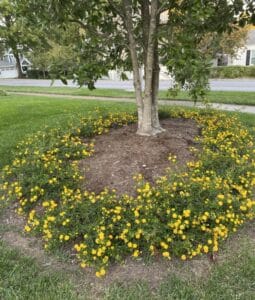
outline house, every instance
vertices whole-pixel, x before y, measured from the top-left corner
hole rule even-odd
[[[15,59],[13,54],[12,54],[11,50],[7,51],[6,52],[0,60],[0,79],[6,78],[17,78],[18,76],[18,72],[16,64],[16,59]],[[20,57],[22,71],[25,76],[27,69],[31,67],[31,62],[26,58],[22,55]]]
[[[216,58],[212,60],[212,64],[214,67],[219,66],[250,66],[254,65],[255,67],[255,27],[251,26],[247,36],[246,45],[238,50],[235,57],[231,57],[230,55],[225,54],[221,54]],[[172,80],[173,78],[172,77],[165,66],[160,66],[161,71],[160,72],[160,80]],[[120,77],[120,71],[113,70],[109,72],[109,78],[113,80],[118,80]],[[128,79],[132,79],[132,72],[125,72],[128,78]],[[164,15],[163,21],[167,20],[167,15]],[[143,69],[141,69],[141,73],[143,76]]]
[[[250,66],[255,65],[255,29],[250,29],[252,30],[249,30],[245,47],[239,49],[235,57],[232,57],[228,55],[222,55],[218,58],[213,61],[213,65],[216,66]]]
[[[18,72],[16,67],[16,63],[12,63],[4,60],[0,60],[0,79],[3,78],[17,78],[18,76]]]
[[[231,63],[234,65],[247,65],[245,66],[255,65],[255,29],[249,31],[246,46],[244,49],[240,49],[240,51],[238,54],[237,58],[232,61]]]

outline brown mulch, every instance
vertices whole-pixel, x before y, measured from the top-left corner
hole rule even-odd
[[[109,133],[94,138],[95,144],[95,151],[94,155],[81,161],[80,164],[81,173],[85,176],[84,187],[88,190],[99,193],[106,187],[110,189],[116,189],[118,194],[135,194],[133,175],[140,173],[144,176],[145,180],[154,183],[156,178],[165,174],[166,168],[170,167],[175,168],[173,164],[169,163],[168,158],[169,154],[176,155],[178,168],[184,166],[187,161],[191,160],[193,156],[189,149],[190,146],[195,146],[194,137],[199,134],[199,129],[194,120],[178,119],[166,119],[161,122],[162,126],[166,131],[156,136],[150,137],[144,137],[136,135],[137,124],[128,125],[117,129],[111,129]]]

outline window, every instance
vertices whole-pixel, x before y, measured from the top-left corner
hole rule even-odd
[[[251,59],[250,63],[251,65],[255,65],[255,50],[252,50],[251,53]]]
[[[223,54],[219,56],[217,60],[217,66],[227,66],[228,64],[228,55],[224,54]]]

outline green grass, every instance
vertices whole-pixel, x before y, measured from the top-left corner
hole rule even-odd
[[[28,300],[52,300],[61,300],[68,299],[73,300],[78,299],[77,292],[70,280],[64,274],[64,272],[52,272],[49,267],[48,270],[39,266],[34,259],[24,256],[16,250],[10,248],[0,241],[0,299],[7,300],[15,300],[13,299]]]
[[[118,89],[98,89],[91,91],[86,88],[57,87],[40,87],[18,86],[0,86],[2,90],[3,89],[7,91],[42,93],[59,94],[67,95],[84,96],[115,97],[129,97],[134,98],[134,92]],[[255,92],[221,91],[210,91],[208,95],[208,99],[210,102],[230,104],[255,105]],[[160,91],[159,94],[160,99],[165,99],[170,101],[170,99],[178,99],[189,101],[192,101],[188,93],[183,91],[179,93],[177,97],[173,98],[173,96],[169,95],[168,91]]]
[[[182,275],[178,275],[170,271],[166,278],[155,288],[151,289],[149,284],[145,281],[139,281],[131,283],[120,283],[116,282],[104,287],[102,291],[101,299],[108,300],[174,300],[191,300],[195,299],[208,300],[228,300],[237,299],[250,300],[254,299],[255,287],[255,266],[254,243],[251,243],[247,237],[242,237],[238,241],[238,249],[225,249],[224,254],[226,258],[224,262],[219,262],[214,265],[209,273],[202,274],[202,278],[192,275],[192,271],[186,268]],[[0,299],[7,300],[11,300],[15,299],[20,300],[26,299],[27,300],[59,300],[94,299],[93,294],[88,288],[74,281],[68,272],[53,270],[49,267],[42,266],[33,259],[26,256],[0,242]],[[183,265],[189,262],[179,264],[179,271],[183,269]]]
[[[0,97],[0,167],[10,162],[11,158],[13,157],[12,153],[17,143],[25,137],[26,135],[45,128],[46,125],[52,127],[57,124],[64,126],[67,122],[67,120],[79,113],[85,115],[89,112],[94,110],[98,107],[110,111],[114,110],[123,111],[129,110],[134,108],[134,105],[123,103],[108,103],[92,101],[76,100],[69,100],[53,99],[46,97],[21,96],[15,95],[13,96],[6,96]]]
[[[207,100],[211,103],[231,104],[244,105],[255,105],[255,92],[251,92],[229,91],[210,91],[207,96]],[[182,91],[178,94],[176,98],[174,98],[166,91],[160,91],[158,96],[162,99],[166,99],[176,100],[193,101],[190,97],[188,93],[189,92]]]
[[[39,93],[61,94],[67,95],[84,96],[92,96],[113,97],[134,97],[134,92],[130,91],[126,91],[121,89],[100,89],[90,90],[84,87],[80,88],[70,87],[44,87],[22,86],[0,86],[0,88],[6,91],[28,92]]]
[[[244,228],[241,238],[237,240],[235,249],[230,245],[223,251],[225,259],[213,266],[210,273],[205,273],[200,280],[191,274],[188,278],[181,274],[185,263],[179,261],[179,275],[169,270],[169,273],[159,286],[152,289],[146,281],[140,281],[135,283],[121,284],[116,282],[102,288],[102,299],[126,300],[147,299],[145,300],[178,299],[184,300],[193,299],[215,299],[230,300],[234,299],[253,300],[255,293],[255,268],[254,241],[247,236]],[[117,110],[128,111],[134,111],[134,105],[130,104],[76,100],[69,100],[53,99],[45,97],[17,96],[0,97],[0,167],[11,161],[16,143],[27,135],[47,126],[54,127],[57,123],[66,126],[66,120],[79,114],[86,114],[100,107],[107,111]],[[79,285],[77,294],[77,285],[73,279],[72,275],[65,271],[60,272],[43,265],[0,242],[0,299],[6,300],[19,299],[37,299],[50,300],[87,299],[93,299],[93,295],[83,285]],[[255,127],[255,115],[238,113],[239,118],[250,128]],[[251,230],[254,223],[249,225]],[[82,276],[87,276],[85,271]]]
[[[238,249],[233,249],[229,247],[223,252],[226,257],[225,261],[215,264],[209,274],[205,273],[201,278],[192,275],[192,271],[187,268],[182,275],[177,275],[170,270],[169,273],[158,287],[151,289],[148,283],[144,281],[140,281],[132,283],[120,283],[116,282],[103,288],[101,299],[110,300],[168,300],[191,300],[195,299],[212,300],[228,300],[237,299],[250,300],[254,299],[255,289],[255,265],[254,244],[246,237],[242,237],[238,241]],[[35,260],[25,256],[18,251],[10,248],[0,241],[0,299],[6,300],[23,299],[57,300],[94,299],[91,291],[82,285],[75,283],[68,272],[51,270],[50,267],[40,266]],[[190,264],[181,262],[179,266],[179,271],[182,270],[184,264]]]
[[[242,122],[249,128],[251,128],[249,129],[255,128],[255,116],[254,114],[244,113],[237,113],[236,114]],[[235,114],[235,113],[229,113],[231,114]]]

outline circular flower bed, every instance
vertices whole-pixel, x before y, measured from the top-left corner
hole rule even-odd
[[[106,269],[110,262],[123,260],[128,255],[135,257],[142,255],[161,255],[166,258],[179,257],[183,260],[190,259],[202,253],[212,253],[218,251],[220,241],[225,239],[248,219],[254,218],[255,155],[253,138],[245,127],[235,118],[221,113],[209,112],[195,112],[180,110],[170,110],[165,113],[168,117],[193,118],[201,129],[201,134],[197,139],[200,149],[190,149],[196,153],[196,160],[188,162],[185,169],[174,175],[171,173],[158,179],[155,185],[145,182],[140,174],[134,177],[137,187],[137,195],[133,197],[128,195],[117,196],[114,192],[106,189],[99,194],[81,190],[80,183],[82,179],[78,167],[79,160],[93,154],[93,143],[83,143],[83,138],[107,132],[112,127],[120,126],[136,121],[135,116],[126,113],[103,116],[95,118],[81,118],[77,125],[71,124],[69,130],[54,129],[47,132],[39,132],[19,144],[16,157],[11,165],[4,167],[0,179],[0,201],[7,204],[11,199],[18,202],[17,212],[26,217],[27,221],[24,231],[42,234],[46,250],[66,244],[73,245],[82,267],[95,266],[97,277],[105,275]],[[175,158],[169,152],[169,160],[175,163]]]

